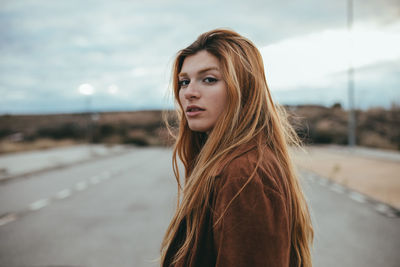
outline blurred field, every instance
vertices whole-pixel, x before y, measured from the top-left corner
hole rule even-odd
[[[169,136],[165,127],[161,111],[157,110],[150,111],[115,112],[45,115],[0,115],[0,153],[6,153],[36,149],[43,149],[51,147],[70,145],[78,143],[132,144],[142,146],[161,146],[170,145],[172,140]],[[347,143],[347,125],[348,113],[338,105],[327,107],[312,105],[305,105],[301,106],[287,106],[290,121],[294,126],[297,132],[306,144],[338,144],[343,145]],[[395,150],[400,150],[400,107],[394,106],[390,109],[375,108],[364,111],[358,110],[356,114],[357,120],[357,145]],[[171,118],[169,123],[173,124],[175,119]]]
[[[144,146],[162,146],[168,144],[169,140],[162,118],[161,111],[137,111],[135,112],[111,112],[88,114],[87,113],[75,114],[37,115],[6,115],[0,116],[0,153],[4,153],[17,152],[26,150],[45,149],[51,147],[70,145],[81,143],[129,144]]]

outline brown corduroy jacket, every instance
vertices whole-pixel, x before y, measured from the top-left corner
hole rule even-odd
[[[174,265],[171,264],[172,258],[184,238],[185,232],[185,222],[181,223],[179,234],[175,236],[167,251],[166,259],[162,266],[187,267],[197,266],[206,267],[256,267],[260,266],[271,267],[288,267],[296,266],[294,252],[291,246],[291,224],[290,220],[292,210],[290,196],[284,174],[274,155],[267,147],[262,148],[264,152],[263,159],[254,176],[251,180],[237,196],[236,195],[246,183],[256,167],[258,151],[256,144],[252,144],[239,147],[231,156],[228,162],[216,177],[215,189],[210,201],[210,207],[201,226],[191,253],[183,260]]]

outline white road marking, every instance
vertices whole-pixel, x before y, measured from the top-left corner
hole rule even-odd
[[[349,195],[350,198],[360,203],[365,203],[366,201],[366,200],[365,196],[362,195],[356,192],[351,192]]]
[[[345,192],[345,188],[342,186],[337,184],[333,184],[330,188],[331,188],[331,190],[337,193],[342,194]]]
[[[319,179],[319,184],[323,186],[324,186],[328,185],[328,181],[325,179]]]
[[[111,176],[109,172],[104,172],[101,177],[102,177],[103,180],[106,180],[110,178]]]
[[[7,215],[1,218],[0,219],[0,226],[2,226],[15,220],[17,216],[15,215],[17,214],[7,214]]]
[[[77,183],[76,184],[75,186],[76,190],[80,191],[85,190],[88,186],[86,181],[82,181]]]
[[[90,183],[95,184],[99,183],[99,179],[98,176],[94,176],[89,179],[90,181]]]
[[[30,204],[30,209],[34,211],[37,210],[38,210],[46,206],[50,203],[49,199],[43,199],[39,200]]]
[[[384,214],[388,217],[392,218],[396,218],[397,217],[395,213],[391,211],[387,212]]]
[[[391,208],[390,210],[389,206],[386,205],[381,203],[382,204],[377,204],[375,207],[376,210],[382,213],[388,214],[386,213],[391,213]]]
[[[392,212],[387,212],[386,215],[388,217],[393,218],[397,218],[400,216],[398,215],[394,212],[390,211]]]
[[[66,189],[59,191],[56,195],[57,198],[59,199],[63,199],[69,197],[71,195],[71,191],[69,189]]]
[[[310,181],[313,182],[315,181],[315,177],[311,175],[309,175],[307,176]]]

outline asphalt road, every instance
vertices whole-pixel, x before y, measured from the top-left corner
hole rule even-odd
[[[146,149],[134,149],[130,152],[31,176],[16,179],[0,185],[0,266],[12,267],[17,266],[80,266],[91,267],[158,266],[157,260],[161,239],[173,212],[175,203],[176,185],[172,174],[170,160],[171,150],[160,148],[148,148]],[[328,185],[318,178],[304,175],[304,188],[311,207],[315,230],[314,266],[369,267],[381,266],[398,267],[400,260],[400,217],[388,217],[376,211],[371,204],[357,201],[342,189]]]

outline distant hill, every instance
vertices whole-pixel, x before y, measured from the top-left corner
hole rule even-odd
[[[132,144],[144,146],[158,146],[169,145],[174,141],[169,136],[163,121],[162,112],[158,110],[151,111],[119,112],[108,112],[92,114],[83,113],[79,114],[33,115],[6,115],[0,116],[0,153],[42,148],[88,142],[112,144]],[[307,143],[318,144],[326,144],[330,143],[341,144],[347,144],[347,112],[337,104],[330,108],[313,105],[304,105],[300,106],[287,106],[289,119],[302,139]],[[400,150],[400,108],[393,106],[390,110],[377,108],[364,111],[357,111],[357,141],[358,145],[396,150]],[[175,122],[170,120],[171,125]]]

